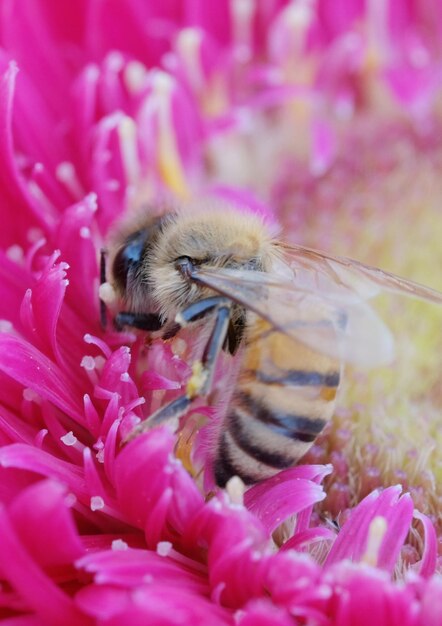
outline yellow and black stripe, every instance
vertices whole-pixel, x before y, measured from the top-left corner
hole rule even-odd
[[[336,360],[319,353],[283,333],[270,328],[260,319],[249,332],[237,387],[224,420],[215,463],[215,477],[218,485],[224,486],[231,476],[238,475],[247,485],[259,481],[295,464],[307,451],[333,414],[336,393],[340,380],[340,363]]]

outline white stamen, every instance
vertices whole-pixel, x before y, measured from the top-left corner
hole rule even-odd
[[[67,507],[71,507],[75,505],[77,501],[77,497],[72,493],[67,493],[64,499],[65,504]]]
[[[89,239],[91,236],[91,232],[89,228],[85,226],[84,226],[80,228],[80,237],[84,239]]]
[[[96,453],[96,458],[99,463],[104,464],[104,448],[100,450]]]
[[[226,485],[226,491],[229,497],[232,504],[239,505],[243,505],[243,499],[245,491],[245,485],[239,476],[234,476],[230,478]]]
[[[10,260],[15,262],[19,262],[23,261],[24,257],[24,252],[21,246],[15,244],[11,246],[6,250],[6,255]]]
[[[119,181],[115,179],[110,179],[105,182],[105,188],[109,191],[117,191],[119,190],[121,186]]]
[[[250,59],[251,52],[252,30],[252,24],[256,5],[253,0],[230,0],[230,8],[233,24],[234,39],[236,46],[235,54],[238,61],[245,62]]]
[[[67,189],[72,193],[74,197],[79,198],[83,197],[86,194],[77,176],[76,171],[74,165],[70,162],[66,161],[60,163],[56,169],[56,176],[60,182],[64,183]]]
[[[92,192],[90,192],[84,199],[84,205],[93,213],[95,213],[98,209],[98,197],[96,193]]]
[[[173,548],[172,543],[171,543],[167,541],[162,541],[157,544],[157,546],[156,551],[158,555],[163,556],[168,556]]]
[[[113,52],[109,53],[106,59],[106,63],[109,69],[114,72],[117,73],[123,69],[124,65],[124,57],[120,52],[116,51],[111,51]]]
[[[40,228],[36,227],[33,227],[28,229],[27,234],[27,239],[30,243],[34,243],[38,241],[44,237],[44,233],[43,232]]]
[[[11,321],[3,319],[0,319],[0,332],[12,332],[14,328],[12,323],[11,322]]]
[[[101,355],[99,355],[95,357],[94,356],[95,366],[99,371],[101,371],[103,367],[106,362],[106,359]]]
[[[156,94],[162,96],[169,96],[172,90],[174,84],[172,78],[165,72],[157,70],[153,77],[153,88]]]
[[[376,516],[372,521],[369,526],[366,550],[361,560],[363,562],[369,565],[376,566],[378,562],[380,548],[388,528],[387,521],[384,516]]]
[[[82,367],[88,371],[92,371],[95,370],[96,365],[94,357],[87,355],[82,358],[81,364],[81,368]]]
[[[177,48],[185,64],[189,81],[196,92],[201,90],[204,84],[204,77],[200,57],[201,33],[198,29],[189,27],[181,30],[178,36],[177,43]]]
[[[40,396],[33,390],[29,388],[24,388],[22,394],[23,392],[23,396],[24,400],[32,402],[40,403]]]
[[[120,379],[123,382],[128,382],[130,381],[130,377],[128,372],[125,372],[121,374]]]
[[[314,2],[311,0],[293,0],[283,12],[283,18],[286,26],[292,34],[291,48],[292,48],[291,52],[295,57],[300,54],[302,54],[305,44],[306,37],[308,29],[314,18]]]
[[[41,429],[36,435],[34,438],[34,445],[37,447],[41,448],[43,444],[43,442],[45,438],[48,434],[48,429]]]
[[[127,550],[129,546],[128,545],[124,540],[121,539],[117,539],[112,541],[111,545],[111,549],[116,551]]]
[[[138,155],[137,142],[136,125],[132,118],[124,116],[121,120],[118,126],[118,133],[123,164],[126,177],[128,183],[136,183],[140,176],[140,165]]]
[[[28,184],[28,189],[32,196],[37,199],[40,200],[47,200],[46,196],[45,195],[40,187],[35,181],[29,179]]]
[[[84,76],[87,82],[96,82],[98,79],[100,75],[100,71],[97,65],[93,64],[89,64],[85,69],[84,72]]]
[[[117,297],[116,293],[112,285],[108,282],[103,282],[99,287],[99,298],[107,305],[111,305],[116,301]]]
[[[100,496],[92,496],[90,500],[90,507],[92,511],[100,510],[104,508],[105,504],[103,498]]]
[[[128,90],[132,93],[136,93],[140,92],[145,85],[146,81],[147,70],[144,64],[138,61],[133,61],[127,62],[124,72],[124,81]]]
[[[78,441],[72,431],[70,431],[64,435],[60,437],[60,439],[65,445],[70,446],[74,446],[77,442]]]

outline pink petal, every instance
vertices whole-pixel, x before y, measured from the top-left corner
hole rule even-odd
[[[71,598],[61,591],[35,563],[21,543],[6,512],[2,509],[0,513],[0,550],[3,562],[9,564],[3,573],[6,579],[21,596],[26,600],[29,605],[46,624],[56,626],[62,623],[69,626],[91,625],[91,620],[84,615],[74,604]]]
[[[29,343],[16,337],[0,333],[0,370],[21,384],[33,390],[42,397],[51,402],[78,422],[82,423],[84,419],[82,415],[82,408],[76,399],[77,395],[66,375],[51,361]]]
[[[407,494],[399,498],[401,486],[387,488],[381,492],[373,492],[363,500],[353,511],[351,516],[341,529],[334,543],[326,560],[327,566],[344,559],[359,561],[364,555],[366,549],[370,524],[376,517],[381,516],[386,520],[387,528],[385,535],[382,540],[377,557],[378,566],[388,571],[392,571],[410,526],[413,513],[413,505],[411,499]]]
[[[11,505],[9,510],[10,520],[18,537],[33,559],[43,566],[71,563],[75,559],[80,557],[83,552],[83,547],[77,532],[74,522],[66,504],[66,489],[58,483],[50,480],[45,480],[39,482],[20,493]],[[49,542],[44,540],[45,536],[52,538]]]
[[[419,519],[423,526],[424,530],[424,549],[419,569],[419,574],[426,578],[433,575],[435,573],[438,554],[437,535],[433,524],[429,518],[416,510],[414,512],[414,518]]]

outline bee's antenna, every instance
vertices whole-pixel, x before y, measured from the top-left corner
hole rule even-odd
[[[100,285],[103,285],[106,281],[106,258],[107,252],[105,248],[101,248],[100,253]],[[101,297],[100,300],[100,319],[101,325],[103,330],[105,330],[107,326],[107,307],[105,303]]]

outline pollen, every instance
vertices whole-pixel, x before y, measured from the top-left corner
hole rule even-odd
[[[205,382],[206,378],[205,373],[202,362],[197,360],[193,363],[192,368],[192,374],[187,384],[186,389],[186,394],[188,398],[194,398],[200,393],[201,389]]]

